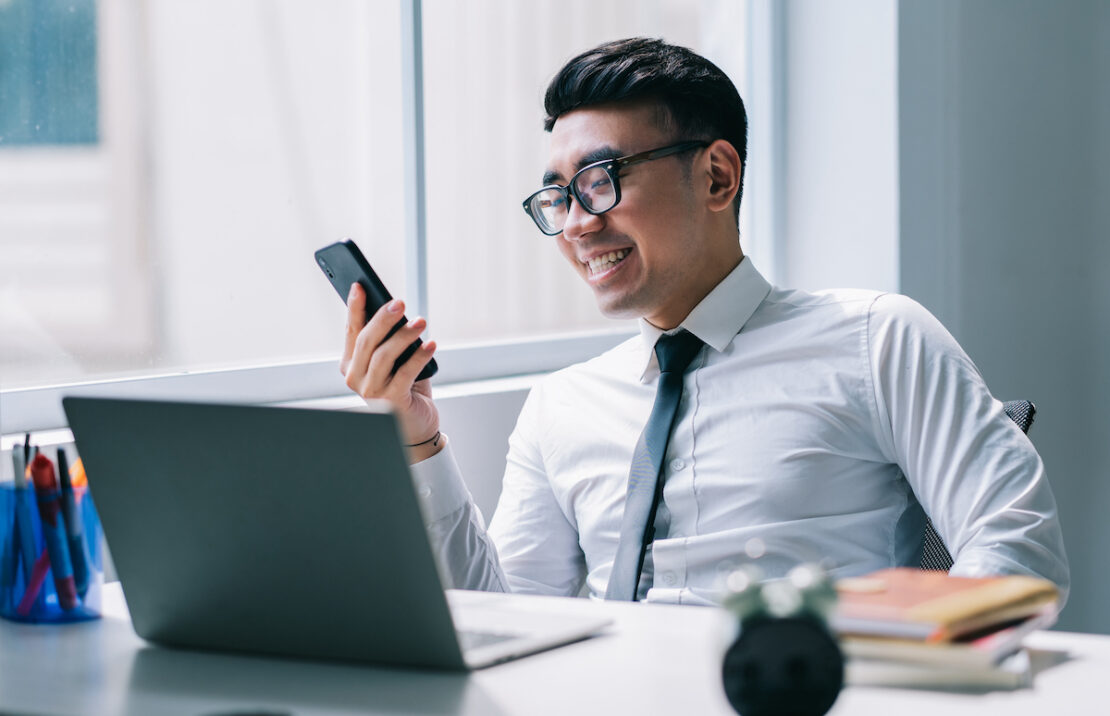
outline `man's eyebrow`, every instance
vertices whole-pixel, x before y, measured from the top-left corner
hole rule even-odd
[[[615,159],[625,155],[625,153],[615,147],[605,145],[589,152],[578,159],[575,169],[576,171],[590,164],[601,161]],[[559,172],[553,170],[549,170],[543,174],[542,183],[545,186],[553,184],[562,180],[563,178]]]

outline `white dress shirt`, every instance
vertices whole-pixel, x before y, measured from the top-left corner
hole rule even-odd
[[[691,313],[681,326],[706,342],[685,375],[683,393],[664,464],[663,509],[670,526],[651,548],[648,601],[704,604],[719,601],[725,577],[743,563],[754,562],[770,577],[782,576],[799,562],[819,562],[836,578],[887,567],[919,563],[925,508],[955,559],[953,575],[1030,574],[1053,580],[1066,596],[1068,569],[1054,500],[1038,453],[989,392],[976,367],[938,321],[915,301],[896,294],[842,290],[812,293],[771,287],[746,257]],[[488,530],[465,487],[449,447],[412,468],[445,578],[457,587],[559,595],[604,595],[617,548],[632,452],[651,411],[659,374],[653,347],[662,331],[641,320],[640,335],[591,360],[548,375],[531,390],[510,440],[501,496]]]

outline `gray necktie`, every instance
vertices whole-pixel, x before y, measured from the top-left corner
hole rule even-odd
[[[632,601],[638,599],[638,588],[647,546],[654,539],[655,519],[664,486],[660,474],[683,386],[683,376],[688,366],[703,344],[699,338],[684,330],[676,334],[660,336],[655,348],[661,374],[653,409],[634,451],[618,547],[606,593],[606,599]]]

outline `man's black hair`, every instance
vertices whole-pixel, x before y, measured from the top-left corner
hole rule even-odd
[[[668,44],[659,39],[632,38],[606,43],[585,52],[570,60],[553,78],[545,94],[545,130],[550,132],[559,117],[578,108],[605,103],[649,99],[656,100],[667,112],[676,132],[675,141],[694,139],[724,139],[734,146],[746,171],[747,117],[743,102],[733,82],[712,62],[686,48]],[[738,218],[745,170],[741,175],[741,184],[733,203]]]

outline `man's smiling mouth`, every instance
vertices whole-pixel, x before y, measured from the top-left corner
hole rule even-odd
[[[630,248],[621,249],[597,256],[584,263],[588,266],[588,271],[591,276],[603,273],[611,269],[623,260],[630,252]]]

